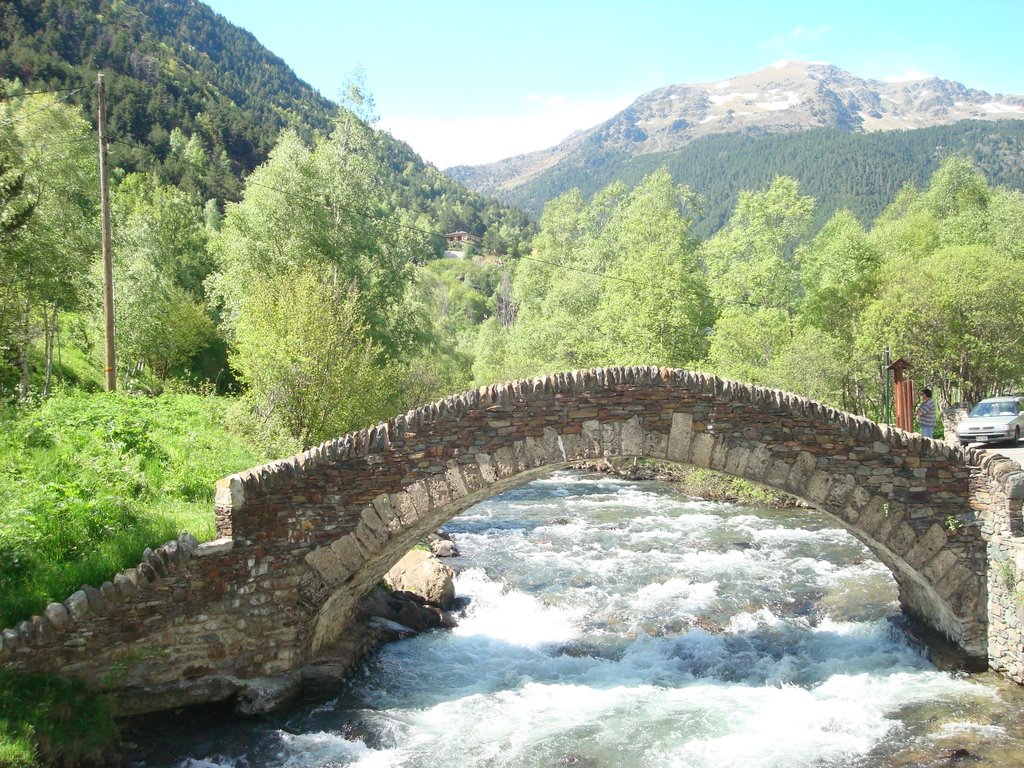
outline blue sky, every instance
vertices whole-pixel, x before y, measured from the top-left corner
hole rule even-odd
[[[336,99],[348,75],[361,66],[376,103],[380,124],[439,167],[481,163],[551,146],[572,132],[601,122],[649,90],[669,84],[713,82],[756,70],[782,59],[825,61],[862,77],[884,80],[933,75],[992,92],[1024,94],[1024,0],[922,1],[770,2],[635,0],[631,2],[485,1],[339,0],[207,0],[213,9],[253,34],[326,97]]]

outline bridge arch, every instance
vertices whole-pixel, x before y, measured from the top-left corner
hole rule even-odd
[[[869,421],[796,396],[678,369],[631,367],[584,370],[485,387],[421,407],[369,429],[322,444],[302,454],[228,477],[218,483],[215,507],[219,540],[196,546],[187,536],[144,555],[143,562],[96,588],[86,587],[17,627],[0,631],[0,668],[69,673],[113,693],[124,714],[221,699],[269,679],[292,676],[337,644],[347,642],[356,603],[414,543],[474,503],[576,461],[609,457],[647,457],[718,470],[797,497],[831,515],[869,547],[895,576],[904,608],[995,669],[1024,684],[1024,472],[1011,460],[944,444]]]
[[[312,620],[308,650],[314,655],[342,634],[356,603],[416,541],[478,501],[581,459],[647,457],[717,470],[799,498],[829,514],[866,545],[895,576],[903,607],[976,657],[986,656],[986,548],[967,500],[972,473],[964,452],[790,395],[687,372],[642,368],[620,368],[578,372],[494,387],[447,400],[394,421],[394,432],[382,426],[342,447],[333,468],[353,460],[367,468],[374,478],[372,492],[349,494],[350,531],[307,552],[304,559],[330,592]],[[250,497],[231,497],[231,508]]]

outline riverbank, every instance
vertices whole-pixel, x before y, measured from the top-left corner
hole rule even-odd
[[[42,765],[60,768],[99,768],[120,764],[122,745],[118,726],[105,700],[91,692],[81,683],[53,676],[17,676],[0,673],[0,768],[37,768]]]
[[[804,502],[791,496],[768,490],[750,482],[711,470],[652,459],[633,458],[617,459],[602,459],[574,464],[573,469],[614,475],[632,481],[660,481],[674,484],[684,493],[704,500],[744,505],[755,505],[778,509],[783,509],[804,506]]]

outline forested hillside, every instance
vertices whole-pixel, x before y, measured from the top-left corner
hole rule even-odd
[[[162,183],[171,184],[201,200],[238,200],[242,179],[267,158],[282,129],[291,128],[307,142],[330,131],[338,107],[298,78],[287,64],[264,47],[249,33],[233,25],[202,3],[185,0],[14,0],[0,5],[0,79],[10,82],[0,90],[15,94],[27,91],[52,90],[94,124],[96,111],[96,72],[105,72],[111,165],[122,172],[155,171]],[[463,228],[485,238],[494,250],[514,250],[529,230],[529,221],[513,208],[479,196],[423,162],[408,146],[381,132],[376,148],[395,177],[393,192],[397,206],[426,217],[423,223],[443,232]]]
[[[1024,119],[993,122],[971,121],[914,130],[851,133],[831,128],[816,129],[788,134],[731,133],[700,138],[674,152],[632,155],[592,145],[521,186],[502,194],[505,199],[538,216],[547,201],[577,186],[587,199],[617,179],[632,187],[657,168],[666,167],[675,181],[700,192],[706,203],[695,219],[695,233],[708,237],[724,225],[742,190],[764,187],[777,175],[792,176],[817,202],[813,229],[819,228],[837,209],[850,209],[865,226],[875,219],[905,184],[923,186],[947,156],[968,156],[993,184],[1024,190]]]

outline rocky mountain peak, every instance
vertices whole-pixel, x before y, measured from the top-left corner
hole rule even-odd
[[[598,125],[571,136],[553,148],[488,165],[450,169],[450,174],[482,192],[494,192],[514,188],[576,153],[605,151],[635,155],[673,151],[702,136],[726,132],[781,133],[828,127],[850,132],[908,129],[951,123],[966,119],[1024,118],[1024,96],[995,94],[966,87],[960,83],[933,77],[901,82],[889,82],[860,78],[829,63],[783,60],[751,73],[712,83],[666,85],[642,95],[627,108]]]

